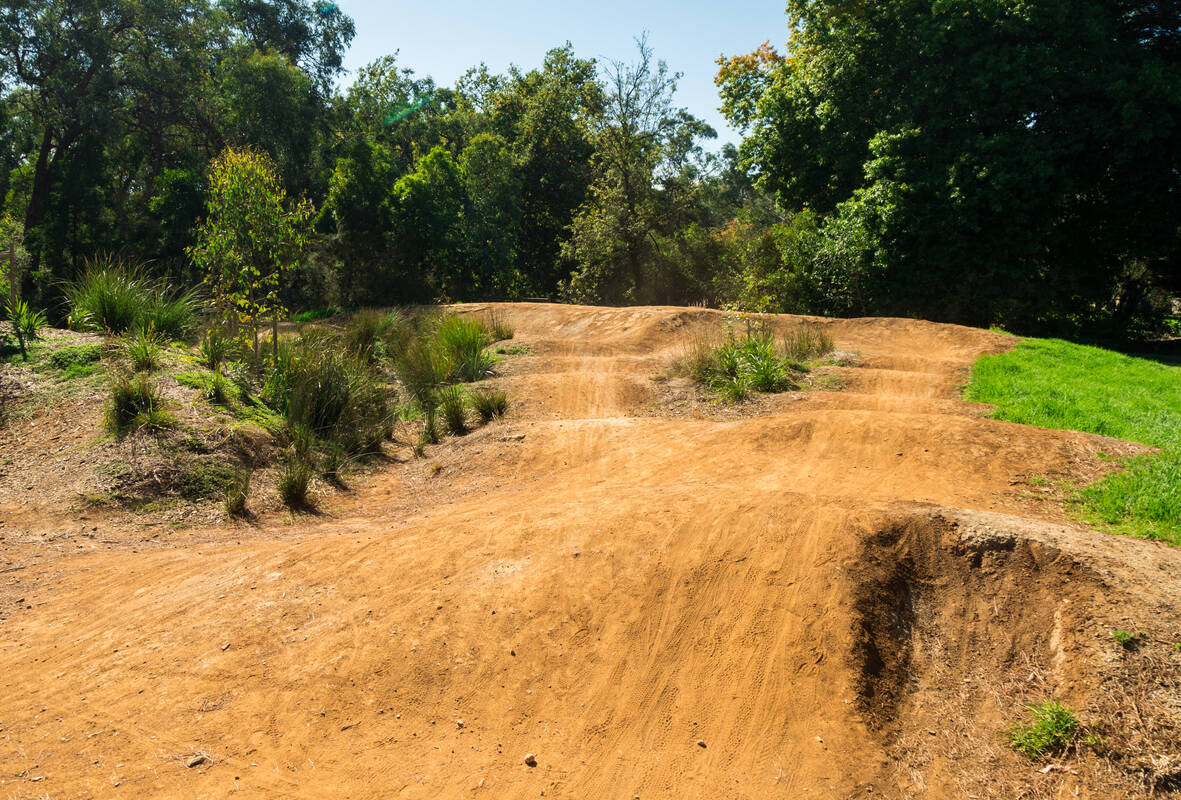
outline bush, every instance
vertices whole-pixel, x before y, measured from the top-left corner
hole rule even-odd
[[[26,340],[37,338],[38,331],[48,325],[43,312],[32,310],[26,301],[18,299],[6,305],[4,309],[7,318],[11,324],[13,332],[17,339],[22,358],[27,360]]]
[[[175,292],[163,282],[145,277],[141,268],[108,257],[103,259],[89,261],[81,277],[64,285],[64,292],[70,306],[69,323],[72,329],[97,331],[113,334],[122,334],[137,328],[153,326],[158,333],[168,338],[183,339],[192,333],[199,318],[200,304],[195,291]]]
[[[124,374],[117,375],[112,382],[106,420],[107,428],[119,434],[142,426],[152,430],[169,426],[171,418],[160,410],[162,400],[157,387],[149,376],[141,373],[130,377]]]
[[[449,377],[455,381],[470,382],[481,380],[491,373],[494,363],[494,356],[484,351],[492,342],[491,336],[481,320],[451,315],[440,320],[435,332],[435,337],[439,351],[446,359],[449,366]]]
[[[504,391],[486,387],[481,387],[471,394],[471,404],[478,414],[483,422],[487,423],[496,417],[502,416],[506,413],[508,405],[507,395]]]
[[[435,390],[447,380],[449,371],[447,361],[439,351],[432,340],[417,337],[407,345],[396,357],[394,366],[396,374],[406,393],[425,414],[436,405]]]
[[[1034,723],[1016,726],[1009,731],[1010,744],[1018,751],[1031,758],[1039,758],[1062,751],[1073,741],[1079,729],[1079,723],[1073,712],[1054,700],[1043,704],[1027,706],[1034,718]]]
[[[824,357],[833,351],[834,345],[832,337],[818,325],[811,323],[799,326],[784,334],[783,339],[783,348],[787,358],[797,362],[815,361]]]
[[[467,432],[465,408],[465,394],[460,386],[450,386],[440,390],[440,408],[442,412],[445,424],[450,432],[456,435],[461,435]]]
[[[150,326],[136,329],[124,342],[124,350],[135,372],[154,371],[161,366],[161,350],[160,337],[156,334],[155,329]]]

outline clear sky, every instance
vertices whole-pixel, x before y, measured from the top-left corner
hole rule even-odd
[[[578,57],[631,61],[635,53],[634,38],[646,29],[655,56],[666,61],[672,71],[683,73],[675,100],[718,130],[719,139],[707,148],[716,149],[725,141],[738,142],[738,135],[726,125],[717,108],[720,103],[713,80],[717,55],[749,52],[767,39],[778,45],[788,38],[783,0],[742,0],[738,2],[654,0],[604,0],[600,2],[509,0],[477,2],[473,0],[338,0],[338,6],[355,20],[357,32],[344,66],[353,70],[381,56],[400,50],[399,64],[434,78],[439,85],[449,86],[470,67],[483,62],[495,73],[514,63],[528,70],[540,65],[546,51],[570,40]]]

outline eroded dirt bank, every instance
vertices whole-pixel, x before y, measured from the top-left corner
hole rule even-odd
[[[1181,711],[1173,639],[1181,639],[1181,552],[1159,545],[1088,532],[1062,519],[1056,505],[1030,500],[1027,482],[1036,475],[1079,478],[1105,468],[1097,453],[1127,451],[1111,439],[991,422],[957,396],[967,368],[978,355],[1009,346],[1009,338],[973,329],[904,320],[819,321],[861,365],[839,369],[845,390],[778,396],[757,417],[664,416],[653,381],[693,331],[720,325],[717,312],[673,308],[607,309],[523,304],[499,307],[532,353],[507,362],[502,382],[515,404],[510,418],[442,447],[430,460],[372,476],[341,505],[287,524],[205,530],[135,548],[115,544],[77,554],[32,519],[3,529],[14,566],[0,576],[18,598],[0,627],[0,797],[224,797],[895,798],[1160,796],[1181,786],[1181,757],[1160,751]],[[1060,697],[1103,732],[1107,745],[1043,772],[1005,747],[1004,732],[1027,702]],[[1144,631],[1155,650],[1124,654],[1109,639],[1115,626]]]

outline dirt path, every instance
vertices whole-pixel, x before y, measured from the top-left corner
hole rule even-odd
[[[765,416],[743,419],[653,417],[653,381],[693,330],[721,324],[716,312],[671,308],[611,309],[513,304],[500,307],[532,354],[513,358],[502,381],[516,405],[510,417],[438,450],[432,479],[405,480],[404,469],[373,478],[330,516],[298,520],[240,542],[235,530],[207,532],[209,541],[141,552],[103,551],[61,558],[1,577],[20,581],[25,603],[0,626],[0,797],[701,798],[1138,797],[1134,782],[1096,757],[1071,769],[1040,773],[1004,747],[1004,732],[1024,703],[1051,694],[1100,715],[1114,662],[1108,632],[1123,621],[1156,637],[1181,636],[1181,554],[1159,545],[1093,534],[1063,522],[1056,505],[1030,500],[1025,482],[1038,475],[1077,477],[1103,469],[1098,452],[1126,452],[1112,440],[990,421],[956,398],[967,368],[979,354],[1009,347],[1010,338],[973,329],[904,320],[823,321],[840,349],[859,352],[862,366],[844,369],[845,391],[778,396]],[[428,486],[433,499],[408,515],[405,494]]]

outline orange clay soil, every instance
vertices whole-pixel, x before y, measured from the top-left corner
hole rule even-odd
[[[759,415],[661,416],[658,381],[690,337],[723,324],[719,312],[673,308],[616,309],[514,303],[496,307],[532,352],[506,359],[498,380],[514,403],[508,418],[367,477],[319,515],[155,536],[134,549],[115,532],[134,523],[111,514],[93,526],[47,509],[0,528],[0,580],[9,599],[0,628],[0,798],[176,797],[359,798],[1112,798],[1166,795],[1180,787],[1178,663],[1171,640],[1181,638],[1181,550],[1085,530],[1037,495],[1037,476],[1080,481],[1111,468],[1099,455],[1134,452],[1125,442],[991,421],[957,395],[975,357],[1012,346],[1013,338],[964,327],[891,319],[817,320],[861,365],[839,368],[843,391],[784,394],[761,402]],[[1021,705],[1054,697],[1073,707],[1104,743],[1033,763],[1007,747],[1006,730],[1026,716]],[[1110,639],[1114,627],[1146,633],[1140,651],[1124,651]],[[803,320],[780,316],[781,330]]]

